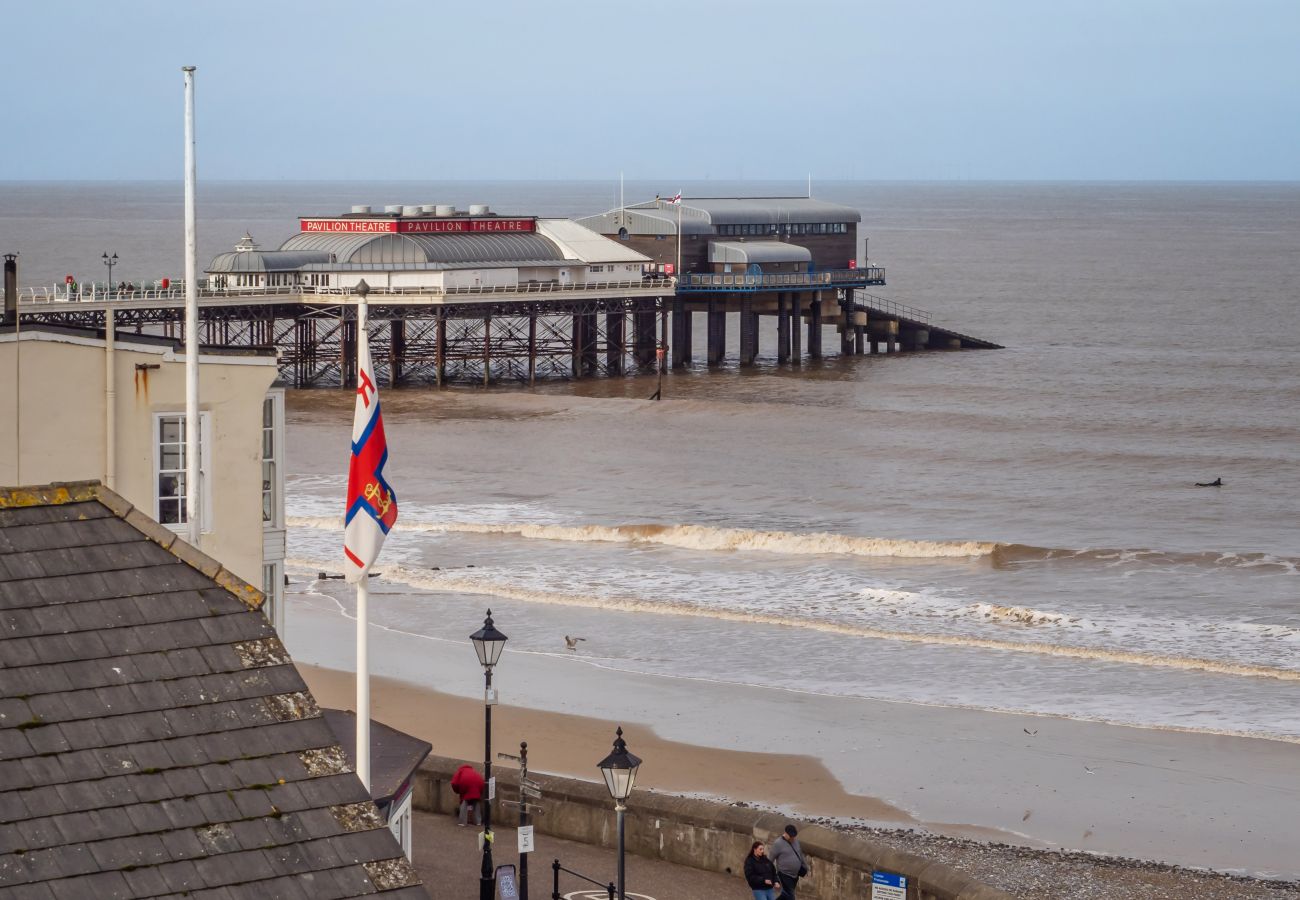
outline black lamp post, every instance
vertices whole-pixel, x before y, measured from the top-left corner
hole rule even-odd
[[[101,256],[104,263],[108,268],[108,291],[112,291],[113,287],[112,278],[112,270],[114,266],[118,261],[118,256],[114,252],[111,256],[106,252]]]
[[[598,764],[608,789],[615,802],[618,838],[617,882],[618,900],[625,900],[625,876],[624,827],[626,802],[632,791],[641,759],[627,751],[621,727],[617,729],[612,752]]]
[[[491,708],[496,702],[492,687],[492,670],[499,659],[508,637],[496,629],[489,609],[482,629],[469,636],[485,673],[485,752],[483,777],[488,786],[491,782]],[[491,822],[491,800],[489,796],[484,802],[484,835],[480,887],[480,900],[494,900],[495,890],[495,876],[491,850],[492,839]]]

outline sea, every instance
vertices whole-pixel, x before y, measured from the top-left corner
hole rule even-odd
[[[812,183],[813,196],[859,208],[870,262],[887,268],[888,282],[873,293],[930,312],[937,324],[1003,344],[1004,350],[888,354],[777,365],[774,322],[764,321],[759,365],[671,372],[656,403],[654,376],[382,393],[400,521],[384,550],[372,616],[382,629],[462,641],[490,606],[512,649],[605,670],[754,685],[815,693],[1300,741],[1300,280],[1300,183]],[[103,279],[102,253],[119,257],[112,278],[140,283],[183,275],[182,192],[174,183],[0,183],[0,251],[18,251],[23,286]],[[617,205],[617,180],[603,182],[203,183],[199,195],[200,265],[248,233],[268,248],[292,235],[298,216],[337,214],[355,203],[487,203],[502,213],[579,216]],[[344,391],[290,391],[288,469],[290,606],[351,615],[350,591],[316,573],[337,572],[350,402]],[[804,182],[627,182],[625,196],[803,196]],[[585,638],[568,652],[563,636]]]

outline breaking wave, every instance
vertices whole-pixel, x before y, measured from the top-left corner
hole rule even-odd
[[[841,555],[871,557],[935,558],[965,558],[989,556],[999,545],[990,542],[958,541],[953,542],[862,537],[829,533],[802,533],[737,529],[684,524],[673,525],[643,524],[609,525],[503,524],[464,522],[428,522],[401,520],[397,526],[400,530],[433,533],[459,533],[514,536],[537,540],[642,544],[653,544],[700,551],[762,551],[795,555]],[[340,530],[343,523],[340,517],[300,516],[287,518],[290,526]]]
[[[617,525],[440,521],[434,522],[402,519],[396,528],[409,532],[502,535],[528,539],[588,543],[652,544],[699,551],[759,551],[791,555],[832,555],[885,558],[942,559],[988,558],[996,567],[1041,562],[1144,566],[1190,565],[1201,568],[1228,568],[1254,570],[1262,574],[1300,574],[1300,559],[1257,553],[1227,553],[1215,551],[1184,553],[1146,550],[1083,549],[1071,550],[981,541],[938,541],[867,537],[824,532],[808,533],[738,529],[689,524],[640,523]],[[288,516],[289,526],[341,531],[343,518],[332,516]]]
[[[788,627],[834,634],[918,644],[1022,653],[1062,658],[1208,672],[1214,674],[1300,681],[1300,670],[1159,653],[925,632],[902,631],[761,612],[702,606],[671,599],[653,601],[631,596],[583,594],[531,588],[492,578],[488,573],[469,575],[465,570],[443,571],[400,565],[382,565],[383,579],[425,590],[493,596],[531,603],[664,615],[685,616],[751,624]],[[337,571],[335,560],[307,559],[287,559],[286,565],[301,572]]]

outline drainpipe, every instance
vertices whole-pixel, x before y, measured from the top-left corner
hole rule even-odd
[[[0,319],[1,325],[13,325],[15,329],[15,367],[14,374],[15,408],[14,436],[15,446],[15,484],[21,485],[22,448],[21,437],[22,412],[21,405],[21,327],[17,312],[17,253],[4,253],[4,300],[3,315]]]
[[[115,337],[114,311],[110,306],[105,313],[105,432],[104,485],[111,490],[115,490],[116,460],[116,426]]]

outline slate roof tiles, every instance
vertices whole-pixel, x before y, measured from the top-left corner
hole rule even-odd
[[[311,900],[371,896],[401,900],[428,897],[349,764],[321,766],[320,759],[342,759],[344,754],[276,635],[259,611],[260,593],[95,482],[0,491],[0,900],[148,898],[178,894],[209,900],[279,897]]]

